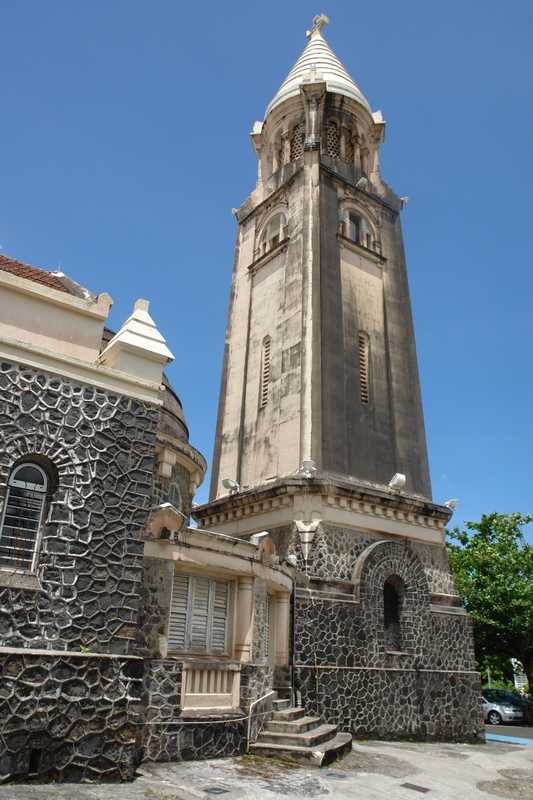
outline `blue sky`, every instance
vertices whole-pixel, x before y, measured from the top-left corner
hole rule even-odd
[[[150,311],[177,359],[167,372],[183,402],[193,444],[211,460],[236,227],[230,208],[239,206],[254,187],[257,167],[248,134],[305,46],[305,31],[317,12],[331,17],[324,36],[376,110],[381,109],[387,122],[386,140],[380,151],[382,177],[398,194],[411,197],[402,217],[415,324],[434,496],[437,502],[460,498],[454,523],[490,512],[533,511],[532,338],[532,60],[533,5],[528,2],[380,0],[372,5],[331,0],[322,6],[298,0],[257,4],[242,1],[181,3],[168,0],[67,0],[1,0],[0,88],[1,252],[49,271],[58,267],[96,293],[107,291],[116,301],[108,324],[118,329],[139,296],[150,300]],[[207,500],[206,485],[196,499]]]

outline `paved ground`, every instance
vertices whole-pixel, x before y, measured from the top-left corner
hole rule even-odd
[[[288,765],[255,757],[246,757],[177,764],[144,764],[140,775],[132,784],[114,785],[17,785],[0,787],[0,800],[196,800],[219,796],[228,800],[294,800],[302,798],[321,798],[328,795],[334,800],[411,800],[423,796],[437,800],[475,800],[501,798],[512,798],[516,800],[533,800],[533,746],[492,742],[482,745],[357,742],[350,756],[323,770]]]

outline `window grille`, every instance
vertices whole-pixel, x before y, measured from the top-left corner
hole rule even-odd
[[[359,362],[360,374],[361,400],[364,404],[368,404],[369,400],[369,336],[363,331],[359,331]]]
[[[354,151],[354,147],[353,140],[351,135],[347,134],[345,141],[345,147],[346,159],[348,162],[353,163],[355,154]]]
[[[267,335],[263,341],[261,363],[260,388],[260,406],[261,408],[265,407],[268,401],[269,384],[270,376],[270,364],[271,342],[270,337]]]
[[[10,477],[3,511],[0,535],[0,565],[23,569],[34,569],[35,565],[48,485],[48,477],[41,467],[33,463],[24,463],[15,469]]]
[[[302,155],[303,149],[303,127],[299,122],[293,130],[291,140],[291,150],[290,157],[291,161],[295,161]]]
[[[191,576],[175,573],[173,583],[169,628],[168,647],[170,651],[174,650],[193,653],[214,654],[226,654],[227,623],[229,594],[229,582],[201,576]]]
[[[338,126],[335,122],[329,121],[327,128],[327,151],[329,156],[336,158],[340,158],[340,134]]]

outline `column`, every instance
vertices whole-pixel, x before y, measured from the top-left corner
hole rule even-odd
[[[275,666],[282,666],[288,664],[288,645],[289,623],[289,604],[290,594],[286,592],[281,592],[276,594],[276,618],[275,641]]]
[[[238,580],[237,585],[236,611],[235,620],[235,658],[240,661],[248,663],[251,659],[252,631],[253,597],[254,583],[253,578],[241,576]]]
[[[346,160],[346,141],[349,134],[349,130],[344,126],[340,126],[340,158]]]
[[[281,134],[281,164],[289,163],[290,159],[290,149],[289,132],[287,131]]]

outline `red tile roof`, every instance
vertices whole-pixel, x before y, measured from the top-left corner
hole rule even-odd
[[[5,271],[17,276],[21,277],[57,290],[66,293],[70,293],[54,275],[45,271],[0,254],[0,270]]]

